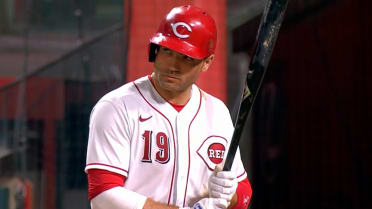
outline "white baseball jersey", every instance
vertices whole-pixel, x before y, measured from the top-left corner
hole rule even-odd
[[[212,173],[215,165],[221,163],[226,154],[233,131],[233,126],[229,112],[223,102],[199,89],[196,85],[192,86],[191,98],[182,110],[178,113],[156,90],[147,76],[125,85],[103,96],[93,109],[91,114],[86,170],[94,168],[112,171],[126,176],[125,188],[146,196],[158,201],[182,207],[191,206],[198,201],[207,190],[208,178]],[[238,149],[232,168],[239,181],[247,178]]]

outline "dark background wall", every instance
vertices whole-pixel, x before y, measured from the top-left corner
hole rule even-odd
[[[255,192],[251,208],[371,208],[370,193],[372,184],[371,153],[371,132],[370,128],[372,87],[370,83],[372,58],[371,54],[372,20],[369,10],[372,5],[371,1],[352,0],[326,2],[300,12],[289,11],[284,22],[270,63],[269,70],[254,110],[253,137],[253,171],[252,182]],[[259,17],[234,31],[234,52],[241,52],[251,48],[259,21]],[[294,9],[296,1],[290,1],[290,8]]]

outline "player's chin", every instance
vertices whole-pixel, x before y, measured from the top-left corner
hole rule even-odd
[[[178,91],[179,85],[175,83],[170,83],[166,82],[164,83],[163,83],[162,87],[165,89],[169,91]]]
[[[160,80],[159,78],[159,83],[160,87],[164,88],[165,89],[173,88],[177,86],[178,85],[177,82],[176,82],[173,80],[162,78]]]

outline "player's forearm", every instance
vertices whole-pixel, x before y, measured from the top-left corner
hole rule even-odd
[[[163,203],[157,202],[151,199],[139,194],[132,191],[128,190],[123,187],[115,187],[105,191],[95,197],[91,201],[91,205],[92,209],[108,209],[106,208],[115,209],[178,209],[178,206],[168,205]]]
[[[163,203],[157,202],[149,198],[147,198],[145,203],[143,207],[143,209],[178,209],[178,207],[173,205],[168,205]]]
[[[227,209],[231,209],[234,208],[235,204],[236,206],[237,200],[237,194],[235,193],[232,198],[230,203]]]
[[[114,187],[103,192],[98,195],[91,200],[91,208],[94,209],[108,209],[106,208],[115,209],[142,209],[147,199],[145,196],[139,194],[132,191],[128,190],[123,187]]]

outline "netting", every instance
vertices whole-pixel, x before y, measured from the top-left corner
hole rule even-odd
[[[86,42],[71,51],[65,53],[55,60],[24,77],[20,77],[17,81],[0,89],[0,208],[25,208],[30,204],[34,208],[89,208],[89,203],[87,197],[87,181],[84,171],[88,130],[88,122],[91,109],[98,99],[110,90],[122,85],[125,79],[126,34],[122,25],[120,21],[118,24],[98,33]]]

